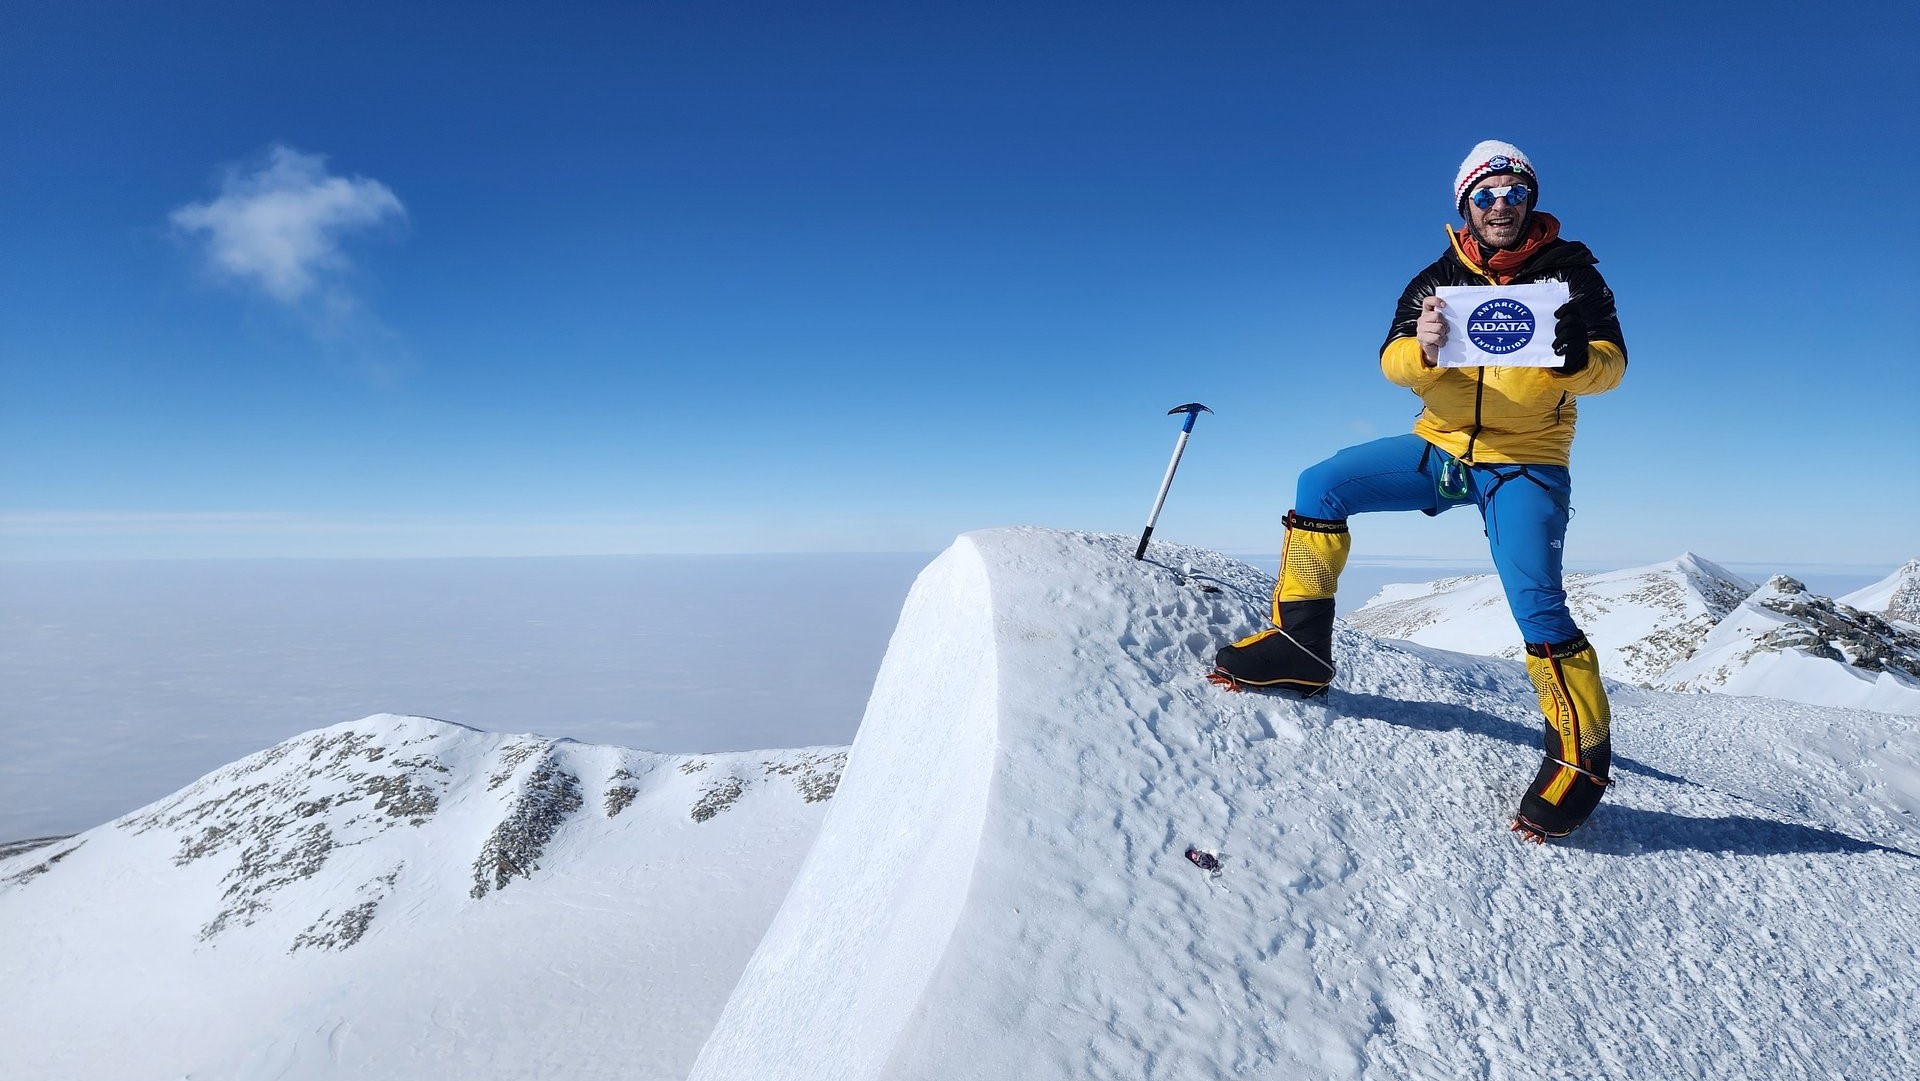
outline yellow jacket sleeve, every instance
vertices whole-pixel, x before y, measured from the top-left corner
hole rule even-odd
[[[1399,337],[1391,340],[1382,350],[1380,361],[1383,373],[1390,382],[1419,392],[1441,377],[1443,369],[1428,367],[1424,364],[1423,352],[1417,339],[1413,337]]]
[[[1589,343],[1589,364],[1580,373],[1560,378],[1567,392],[1578,396],[1597,394],[1613,389],[1621,382],[1627,365],[1624,349],[1613,341],[1594,340]]]

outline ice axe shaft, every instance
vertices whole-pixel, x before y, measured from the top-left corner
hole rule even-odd
[[[1198,416],[1202,412],[1213,412],[1210,408],[1198,403],[1188,403],[1169,410],[1168,415],[1186,413],[1187,417],[1178,439],[1135,554],[1136,561],[1142,559]]]

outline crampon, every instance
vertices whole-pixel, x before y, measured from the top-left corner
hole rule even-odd
[[[1235,676],[1223,668],[1216,666],[1206,676],[1207,682],[1226,691],[1288,696],[1309,699],[1323,695],[1327,692],[1328,684],[1301,681],[1277,680],[1270,683],[1249,682]]]
[[[1545,844],[1548,839],[1566,837],[1567,833],[1550,833],[1521,815],[1516,815],[1510,826],[1510,831],[1519,834],[1521,842],[1533,844]]]
[[[1215,666],[1206,676],[1207,682],[1230,692],[1240,692],[1249,689],[1224,669]]]

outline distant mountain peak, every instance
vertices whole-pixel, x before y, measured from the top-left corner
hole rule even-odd
[[[342,847],[362,845],[390,829],[423,827],[437,812],[452,783],[452,770],[438,758],[436,745],[452,733],[472,730],[424,719],[384,717],[309,733],[230,765],[115,825],[137,835],[161,830],[179,837],[173,864],[183,867],[219,855],[230,855],[230,865],[222,876],[219,907],[198,932],[202,941],[214,939],[231,926],[250,925],[272,908],[281,892],[319,872]]]
[[[556,1060],[576,1067],[596,1050],[624,1076],[684,1077],[700,1040],[811,844],[847,760],[844,748],[664,754],[536,736],[490,733],[432,719],[383,714],[302,734],[215,771],[162,801],[76,836],[0,845],[0,1038],[17,1077],[413,1077],[430,1060],[439,1074],[491,1081],[553,1075]],[[587,1013],[609,1022],[579,1025]]]
[[[1846,705],[1902,713],[1920,713],[1920,629],[1893,616],[1883,617],[1813,593],[1803,581],[1781,573],[1757,585],[1690,551],[1662,563],[1600,574],[1569,575],[1566,584],[1570,610],[1600,654],[1604,674],[1652,688],[1765,695],[1818,704]],[[1483,655],[1518,658],[1519,644],[1497,578],[1482,576],[1392,588],[1349,618],[1354,626],[1370,633]],[[1878,587],[1882,601],[1910,588],[1916,610],[1920,610],[1920,560],[1912,576],[1889,578]],[[1798,658],[1815,669],[1762,671],[1782,657]]]
[[[1755,590],[1753,583],[1690,551],[1661,563],[1609,572],[1569,575],[1566,580],[1569,608],[1600,654],[1607,675],[1650,686],[1672,665],[1692,654],[1711,629]],[[1517,660],[1523,648],[1497,577],[1488,575],[1442,579],[1424,586],[1394,586],[1349,618],[1353,625],[1372,634],[1401,638],[1437,647]]]
[[[1920,626],[1920,559],[1911,559],[1880,582],[1841,598],[1842,602],[1858,609],[1878,613],[1886,618]]]
[[[1668,670],[1660,684],[1668,689],[1759,695],[1920,715],[1920,633],[1858,608],[1812,592],[1804,583],[1788,575],[1774,575],[1713,629],[1694,656]]]
[[[1767,636],[1767,641],[1778,648],[1795,648],[1814,656],[1837,661],[1865,672],[1892,671],[1920,682],[1920,635],[1903,630],[1878,616],[1812,593],[1803,584],[1789,576],[1777,575],[1751,601],[1790,619],[1792,623]]]
[[[1920,625],[1920,560],[1911,560],[1895,574],[1896,583],[1883,613],[1889,618],[1905,621],[1910,624]]]
[[[456,867],[464,866],[463,896],[474,903],[533,876],[554,858],[557,840],[589,818],[612,821],[637,804],[697,828],[763,790],[810,804],[831,799],[845,763],[845,751],[826,749],[679,756],[593,747],[570,740],[495,734],[429,718],[378,715],[297,736],[216,771],[171,796],[95,831],[44,845],[44,854],[19,845],[0,888],[33,886],[104,831],[159,844],[184,881],[206,881],[208,901],[194,907],[198,942],[212,946],[239,929],[270,923],[289,951],[351,948],[377,923],[388,900],[402,890],[439,896]]]

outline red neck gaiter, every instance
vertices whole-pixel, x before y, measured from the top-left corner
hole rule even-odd
[[[1514,249],[1496,250],[1489,259],[1483,259],[1479,242],[1470,229],[1464,229],[1457,235],[1460,248],[1470,262],[1483,268],[1501,284],[1507,284],[1515,272],[1526,265],[1546,244],[1558,238],[1560,222],[1552,214],[1536,211],[1530,214],[1527,234],[1521,245]]]

